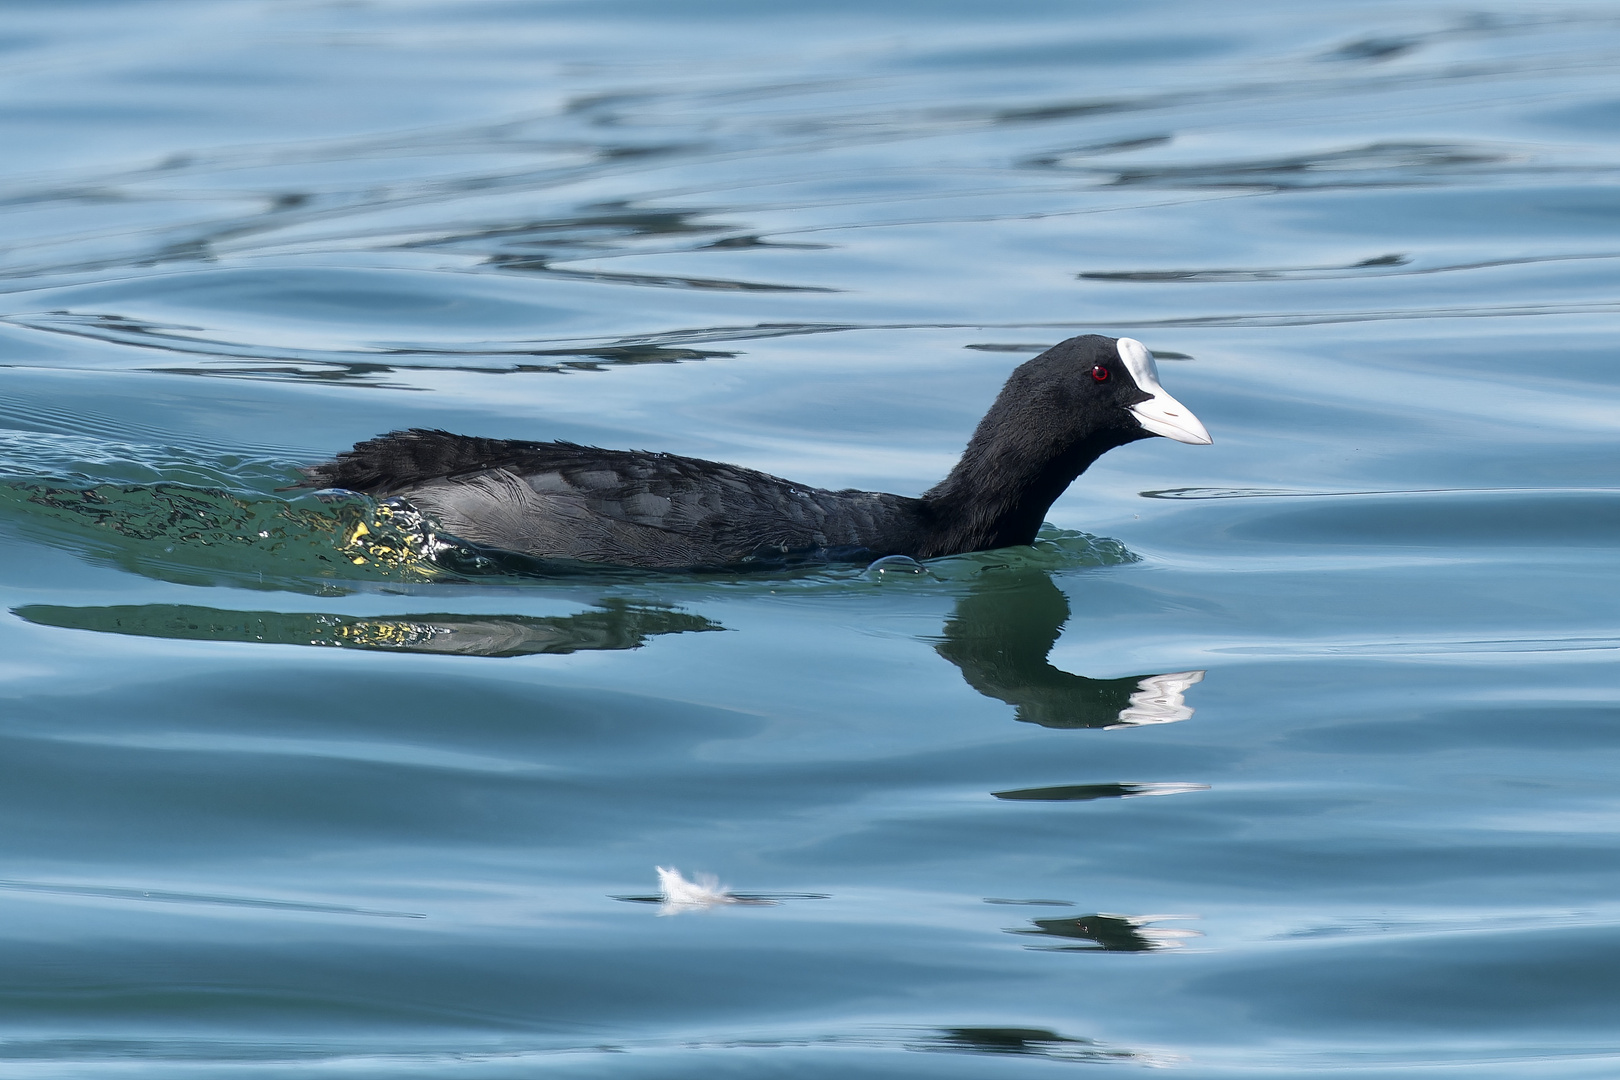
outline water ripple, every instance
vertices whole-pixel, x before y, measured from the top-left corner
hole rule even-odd
[[[216,905],[234,907],[370,917],[420,919],[428,917],[421,913],[368,909],[349,906],[252,897],[244,897],[127,887],[10,880],[0,880],[0,890],[156,903]]]

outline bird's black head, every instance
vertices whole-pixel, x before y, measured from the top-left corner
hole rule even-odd
[[[1082,335],[1062,342],[1017,368],[1009,378],[997,404],[1062,444],[1095,443],[1118,445],[1157,434],[1191,444],[1208,444],[1213,440],[1195,416],[1161,387],[1152,354],[1135,339]]]
[[[1136,340],[1088,335],[1066,340],[1015,369],[978,427],[954,470],[923,496],[937,525],[919,551],[928,556],[1033,542],[1047,510],[1077,476],[1109,449],[1155,434],[1185,442],[1207,444],[1211,438],[1196,418],[1159,385],[1152,355]]]

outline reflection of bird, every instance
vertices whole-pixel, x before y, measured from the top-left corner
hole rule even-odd
[[[590,448],[567,443],[494,440],[418,429],[391,433],[359,444],[331,462],[303,469],[309,483],[386,497],[399,495],[462,540],[549,559],[666,569],[743,566],[803,557],[863,559],[895,554],[924,558],[1032,542],[1048,508],[1078,475],[1107,450],[1154,434],[1201,445],[1212,441],[1198,420],[1160,387],[1151,353],[1139,342],[1091,335],[1069,339],[1016,369],[975,432],[959,462],[945,479],[918,498],[871,492],[815,489],[741,467],[665,454]]]
[[[1048,663],[1047,656],[1071,613],[1066,597],[1044,571],[1015,571],[983,577],[957,605],[935,650],[960,669],[965,680],[978,692],[1016,706],[1018,720],[1055,728],[1103,728],[1172,722],[1189,718],[1194,711],[1184,703],[1183,693],[1205,676],[1202,670],[1111,679],[1092,679],[1066,672]]]
[[[695,614],[608,598],[599,602],[600,609],[563,616],[475,615],[448,613],[370,616],[230,610],[163,604],[95,607],[24,605],[12,613],[39,625],[186,640],[238,641],[470,656],[501,657],[639,648],[653,635],[724,629],[718,624]]]

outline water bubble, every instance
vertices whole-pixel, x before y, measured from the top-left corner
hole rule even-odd
[[[864,572],[867,577],[880,581],[887,577],[910,576],[923,576],[927,574],[927,569],[915,559],[901,555],[890,555],[878,559],[869,564]]]

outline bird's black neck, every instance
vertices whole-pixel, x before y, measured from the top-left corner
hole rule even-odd
[[[1041,437],[1039,426],[1031,425],[1009,437],[1006,430],[987,432],[983,423],[959,461],[946,478],[923,495],[932,528],[922,558],[1032,543],[1052,504],[1080,474],[1107,451],[1143,436],[1128,431],[1108,429],[1066,445]]]

